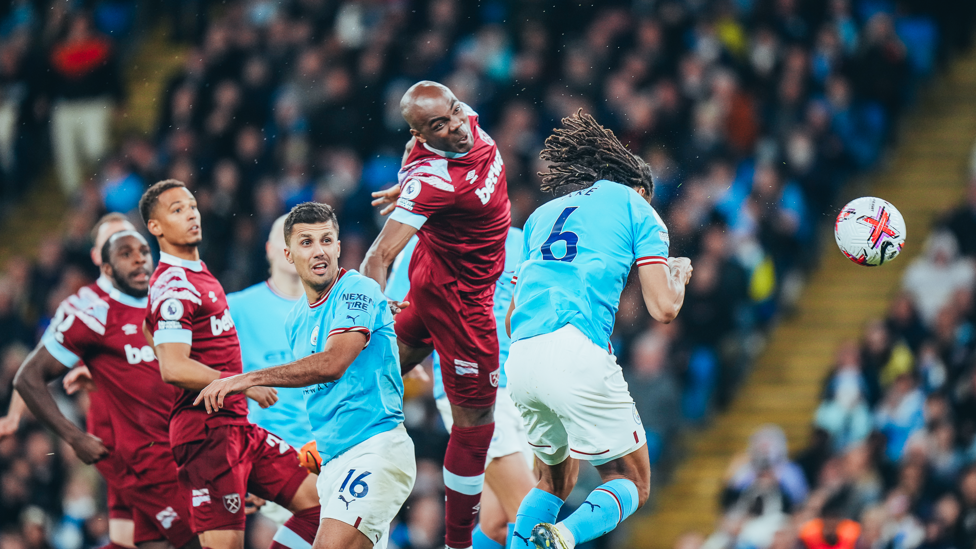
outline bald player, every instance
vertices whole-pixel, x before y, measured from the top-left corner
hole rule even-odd
[[[121,478],[118,473],[124,469],[117,456],[113,454],[95,465],[106,481],[109,518],[109,543],[106,548],[121,547],[134,548],[132,511],[120,488]],[[93,245],[90,251],[90,258],[95,266],[102,267],[101,249],[110,236],[124,230],[135,230],[134,226],[123,213],[111,212],[101,217],[94,226],[91,233]],[[113,446],[114,440],[108,408],[105,402],[105,393],[93,390],[89,394],[90,404],[85,426],[89,433],[99,438],[108,446]],[[0,419],[0,438],[14,434],[27,407],[19,393],[14,391],[7,415]],[[71,369],[64,379],[65,388],[72,394],[82,388],[94,389],[94,385],[84,380],[91,380],[91,374],[84,365]]]
[[[288,363],[294,360],[285,327],[286,316],[305,291],[294,265],[286,261],[283,228],[286,215],[282,215],[272,225],[265,247],[271,273],[268,279],[243,290],[229,294],[227,299],[233,321],[238,329],[244,373]],[[313,439],[301,388],[278,388],[278,400],[273,407],[263,408],[254,401],[249,401],[248,417],[251,422],[277,435],[294,448],[300,448]],[[271,501],[261,508],[261,513],[282,528],[292,513]]]
[[[499,345],[493,308],[495,285],[504,268],[506,239],[511,223],[504,164],[495,142],[478,126],[478,115],[443,85],[424,80],[411,87],[400,100],[401,113],[410,126],[411,140],[395,188],[377,194],[376,205],[395,202],[391,215],[364,260],[361,271],[385,288],[389,267],[415,233],[419,239],[409,269],[410,289],[405,299],[411,306],[398,314],[395,326],[402,370],[407,373],[436,349],[441,359],[443,384],[454,422],[444,462],[446,497],[446,546],[451,549],[465,549],[472,546],[472,533],[479,510],[487,455],[494,428],[493,411],[499,379]]]

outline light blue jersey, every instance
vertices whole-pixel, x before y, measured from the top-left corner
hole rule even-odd
[[[293,358],[285,327],[285,319],[297,301],[275,293],[268,282],[263,282],[226,296],[233,321],[238,330],[244,373],[292,362]],[[262,409],[255,401],[248,399],[248,419],[253,423],[279,436],[287,443],[298,448],[313,439],[305,408],[304,397],[300,388],[278,388],[278,401],[269,408]]]
[[[533,212],[525,224],[522,259],[516,268],[515,307],[512,318],[513,342],[550,333],[569,324],[573,325],[600,347],[608,349],[621,294],[632,265],[667,264],[669,241],[667,228],[655,210],[634,189],[602,179],[590,187],[550,201]]]
[[[496,320],[499,348],[500,377],[498,387],[506,387],[507,383],[504,367],[511,343],[505,327],[505,320],[514,290],[511,280],[522,252],[522,230],[513,227],[508,230],[505,246],[506,255],[504,271],[496,283],[494,298],[493,310]],[[391,299],[399,302],[406,296],[410,286],[408,273],[410,261],[418,239],[414,235],[394,261],[385,294]],[[433,356],[433,397],[438,399],[446,396],[441,377],[439,355],[435,352]]]
[[[403,421],[403,385],[400,371],[398,350],[393,325],[393,317],[386,298],[377,283],[355,271],[340,270],[337,280],[329,292],[314,304],[302,299],[293,307],[286,321],[289,341],[296,360],[323,350],[329,336],[352,331],[361,332],[367,336],[367,345],[338,380],[304,388],[305,403],[318,451],[324,464],[343,452],[377,434],[391,430]]]

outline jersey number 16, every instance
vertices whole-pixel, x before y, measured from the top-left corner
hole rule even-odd
[[[540,249],[544,260],[551,261],[559,261],[572,262],[577,254],[577,245],[579,238],[577,234],[571,231],[563,231],[562,229],[568,218],[578,207],[566,207],[560,214],[555,222],[547,239]],[[565,254],[560,257],[554,256],[552,252],[552,245],[560,241],[565,242],[566,248]]]

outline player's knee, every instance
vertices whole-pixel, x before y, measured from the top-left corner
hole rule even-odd
[[[470,427],[476,427],[494,422],[494,407],[482,408],[475,408],[463,407],[452,405],[452,415],[454,420],[455,426],[463,428]]]
[[[650,494],[651,482],[650,475],[649,473],[634,483],[637,488],[638,502],[638,509],[642,508],[648,499]]]

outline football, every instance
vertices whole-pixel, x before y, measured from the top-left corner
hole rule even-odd
[[[835,240],[841,252],[851,261],[864,266],[880,266],[898,256],[905,242],[906,236],[905,222],[901,214],[891,203],[876,197],[863,197],[853,200],[843,207],[837,217],[835,225]]]

